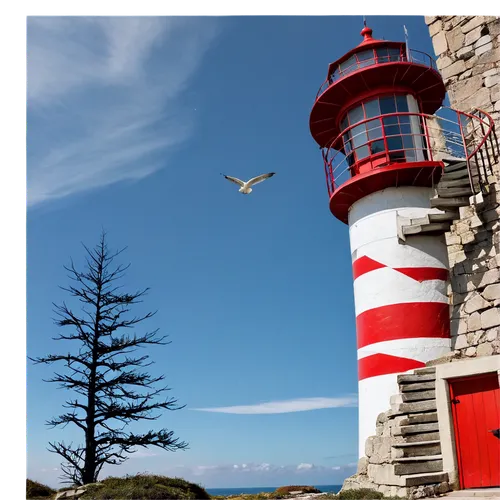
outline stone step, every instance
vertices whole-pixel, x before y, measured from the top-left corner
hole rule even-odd
[[[413,392],[403,392],[402,397],[403,402],[425,401],[435,399],[435,390],[430,390],[420,391],[418,390]]]
[[[441,177],[439,183],[443,180],[453,180],[461,178],[466,178],[470,180],[469,178],[469,174],[467,169],[458,169],[458,170],[451,172],[447,171],[443,171],[443,173]]]
[[[428,400],[426,401],[411,402],[405,403],[406,402],[394,404],[394,408],[391,408],[393,416],[407,414],[416,413],[435,412],[437,408],[435,400]]]
[[[422,368],[418,368],[413,370],[413,373],[416,374],[425,374],[436,373],[436,368],[434,367],[424,367]]]
[[[441,472],[443,469],[443,462],[441,455],[430,457],[418,457],[403,459],[397,459],[400,460],[394,464],[394,473],[399,476],[424,473]],[[406,461],[402,463],[398,463],[402,461]]]
[[[407,392],[416,391],[435,390],[435,381],[429,381],[427,382],[416,383],[410,384],[402,384],[400,388],[401,392],[405,393]]]
[[[428,218],[431,223],[439,222],[450,221],[456,220],[460,218],[459,212],[454,210],[448,210],[441,214],[436,214],[432,213],[428,215]]]
[[[469,197],[474,193],[470,187],[470,186],[463,187],[447,188],[442,188],[439,183],[436,190],[439,198],[447,198],[445,199],[451,198],[460,197],[464,196]]]
[[[448,173],[449,172],[454,172],[458,170],[465,169],[467,169],[467,165],[466,161],[462,160],[451,163],[447,161],[444,168],[444,172]]]
[[[404,235],[438,233],[443,234],[444,232],[448,232],[451,224],[451,220],[450,222],[446,222],[432,223],[421,225],[417,225],[403,226],[402,230]]]
[[[435,198],[431,198],[430,202],[431,208],[436,208],[443,209],[451,207],[461,207],[469,205],[469,197],[464,197],[442,198],[439,197]]]
[[[466,177],[462,177],[458,179],[443,180],[443,176],[436,187],[440,188],[445,188],[466,187],[470,187],[470,182],[468,176]]]
[[[401,458],[405,458],[427,456],[435,456],[441,454],[441,446],[439,440],[433,440],[429,441],[424,441],[413,443],[401,443],[398,445],[394,444],[392,445],[391,456],[394,460]]]
[[[414,424],[405,426],[393,427],[394,435],[402,435],[426,433],[430,432],[439,431],[439,426],[438,422],[430,422],[432,423]]]
[[[429,441],[438,440],[440,439],[439,432],[440,431],[436,431],[434,432],[424,433],[408,434],[404,436],[405,443],[417,443],[425,441]]]
[[[404,384],[421,383],[419,382],[435,381],[435,367],[433,372],[421,372],[413,374],[402,374],[397,376],[397,381],[400,385]]]
[[[410,425],[424,423],[434,422],[438,422],[438,416],[436,411],[431,413],[426,413],[414,415],[409,415],[407,419],[403,420],[399,425]]]
[[[429,484],[434,484],[444,482],[448,482],[448,474],[444,472],[434,472],[432,473],[417,474],[407,475],[401,476],[403,486],[407,487],[424,485]]]

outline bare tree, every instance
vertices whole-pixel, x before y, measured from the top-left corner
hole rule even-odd
[[[141,316],[132,316],[128,314],[133,305],[141,302],[148,289],[126,294],[116,282],[122,278],[129,266],[115,265],[114,260],[124,250],[109,252],[104,231],[98,244],[92,249],[86,248],[86,266],[83,272],[76,270],[72,261],[69,267],[64,266],[74,284],[63,289],[82,303],[79,315],[65,304],[54,305],[57,316],[54,323],[70,331],[52,339],[77,341],[78,346],[72,354],[52,354],[45,357],[30,359],[37,364],[63,363],[67,373],[57,373],[48,382],[59,383],[61,387],[72,391],[77,394],[74,399],[67,400],[63,407],[69,410],[47,422],[51,427],[74,424],[84,433],[84,445],[67,445],[63,442],[49,443],[49,451],[59,454],[65,461],[61,466],[65,482],[79,485],[95,482],[104,464],[120,465],[138,447],[156,446],[169,451],[185,449],[188,445],[174,437],[174,432],[164,429],[135,434],[127,430],[128,423],[141,420],[156,420],[161,414],[156,410],[178,410],[184,407],[177,404],[177,400],[172,398],[158,400],[157,396],[171,389],[167,387],[155,388],[157,383],[163,380],[164,376],[154,377],[139,369],[151,365],[148,355],[130,356],[136,349],[149,345],[165,345],[166,336],[157,337],[158,330],[138,335],[126,332],[156,314],[150,312]]]

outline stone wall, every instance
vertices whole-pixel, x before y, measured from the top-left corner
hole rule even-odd
[[[451,231],[446,234],[451,270],[449,294],[450,298],[451,318],[452,352],[450,356],[456,358],[486,356],[500,353],[500,184],[496,182],[490,185],[491,192],[483,197],[483,202],[460,209],[461,218],[450,227]]]
[[[491,114],[496,121],[500,115],[500,18],[483,16],[433,16],[425,18],[432,39],[434,50],[437,57],[437,66],[444,80],[452,109],[468,112],[473,108],[479,108]]]

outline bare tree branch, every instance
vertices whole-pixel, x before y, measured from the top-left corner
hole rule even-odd
[[[137,334],[129,331],[156,315],[156,311],[130,317],[131,307],[141,303],[149,288],[126,294],[117,282],[122,279],[130,265],[115,265],[114,261],[124,250],[109,252],[104,231],[93,250],[83,245],[86,253],[86,267],[84,271],[77,270],[72,259],[69,266],[64,266],[72,285],[60,288],[80,304],[83,315],[78,315],[64,302],[60,305],[54,305],[55,324],[69,333],[60,334],[53,340],[74,340],[81,345],[69,354],[50,354],[44,357],[28,358],[36,364],[62,363],[67,373],[55,372],[53,377],[46,381],[58,384],[60,388],[73,391],[82,396],[83,400],[75,399],[67,400],[63,408],[70,410],[46,422],[50,427],[74,425],[84,433],[84,444],[77,446],[49,442],[49,451],[59,454],[65,462],[60,466],[65,482],[79,485],[96,481],[104,464],[119,465],[138,447],[155,446],[168,451],[185,450],[188,445],[174,436],[173,432],[165,429],[138,434],[125,430],[131,422],[143,420],[152,421],[159,419],[162,410],[174,411],[184,408],[173,398],[157,400],[158,396],[171,388],[167,387],[154,388],[164,379],[164,375],[154,376],[138,369],[152,365],[148,355],[130,356],[136,350],[151,345],[168,345],[167,336],[158,336],[158,330]]]

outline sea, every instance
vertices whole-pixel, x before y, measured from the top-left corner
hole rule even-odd
[[[211,495],[216,496],[225,496],[245,494],[257,494],[263,492],[272,492],[276,490],[279,486],[270,487],[232,488],[205,488],[207,492]],[[311,485],[322,492],[329,492],[338,493],[343,485]]]

